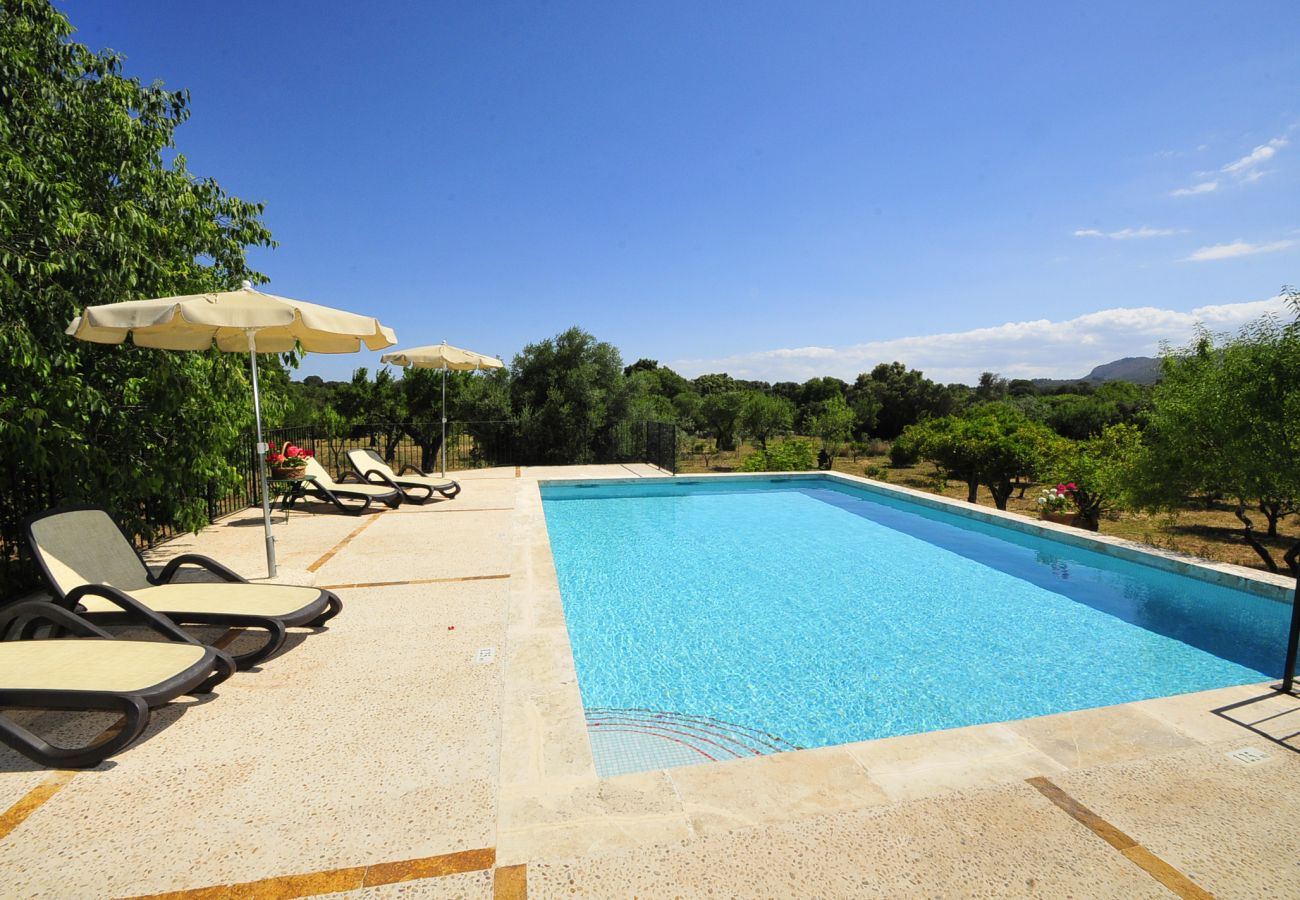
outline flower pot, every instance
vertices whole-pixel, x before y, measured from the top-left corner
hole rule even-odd
[[[1054,512],[1046,510],[1040,510],[1040,517],[1045,520],[1058,524],[1080,527],[1079,518],[1076,512]]]
[[[283,480],[301,477],[305,474],[305,467],[296,467],[290,468],[273,466],[270,471],[271,478]]]

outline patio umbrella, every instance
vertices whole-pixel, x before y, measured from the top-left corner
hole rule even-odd
[[[382,362],[413,368],[433,368],[442,370],[442,439],[439,449],[441,476],[446,477],[446,374],[448,370],[464,371],[503,368],[505,363],[496,358],[451,346],[444,341],[440,344],[419,347],[389,352],[380,357]]]
[[[299,346],[306,351],[321,353],[357,352],[363,346],[375,351],[396,344],[395,333],[371,317],[255,291],[247,280],[239,290],[132,301],[88,307],[70,325],[65,333],[82,340],[107,344],[123,343],[129,335],[137,346],[177,350],[206,350],[214,345],[226,352],[248,352],[251,368],[268,570],[268,578],[277,574],[265,461],[267,445],[263,442],[256,358],[256,353],[287,352]]]

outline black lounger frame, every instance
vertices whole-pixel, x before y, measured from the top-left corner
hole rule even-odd
[[[248,580],[216,560],[200,554],[182,554],[168,561],[159,574],[155,575],[131,542],[129,535],[104,507],[90,504],[61,507],[28,517],[23,523],[33,555],[53,593],[55,603],[87,619],[108,625],[143,624],[186,640],[194,640],[177,625],[198,625],[262,630],[268,634],[265,642],[251,651],[233,655],[239,668],[246,669],[262,661],[280,649],[287,636],[286,627],[318,627],[336,615],[342,610],[342,601],[332,592],[320,588],[318,598],[292,615],[271,617],[248,614],[158,611],[146,606],[123,591],[108,585],[90,583],[79,586],[64,594],[51,574],[32,530],[35,523],[49,517],[65,513],[91,510],[105,513],[118,529],[143,568],[150,585],[161,586],[170,583],[183,565],[194,565],[205,569],[227,582],[249,584]],[[78,608],[81,598],[88,596],[103,597],[119,607],[120,612],[90,612]]]
[[[123,716],[120,726],[88,745],[71,749],[52,744],[0,713],[0,741],[37,763],[51,767],[80,768],[94,766],[126,747],[142,733],[150,721],[150,708],[161,705],[182,694],[207,693],[237,670],[235,662],[228,654],[211,647],[203,647],[203,655],[195,663],[170,678],[137,692],[42,689],[0,689],[0,707],[60,710],[88,710],[118,712]],[[114,637],[83,618],[49,601],[26,601],[0,609],[0,641],[54,639],[68,633],[85,640],[112,641]],[[201,646],[196,640],[173,628],[159,629],[167,639]]]
[[[435,485],[423,481],[403,480],[404,475],[413,472],[423,478],[434,477],[407,463],[397,474],[397,478],[393,479],[380,469],[361,470],[349,454],[348,458],[357,476],[368,483],[386,485],[401,493],[403,501],[420,504],[428,502],[436,491],[445,499],[453,499],[460,493],[461,487],[455,480],[449,480],[443,484]],[[363,451],[377,462],[383,464],[383,459],[375,450],[367,448]],[[413,494],[412,491],[425,491],[422,496]]]

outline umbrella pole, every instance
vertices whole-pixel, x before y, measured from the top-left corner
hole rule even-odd
[[[249,348],[255,414],[258,458],[259,462],[261,497],[263,512],[268,574],[268,578],[277,576],[274,542],[271,524],[270,502],[268,493],[266,457],[267,447],[263,440],[254,329],[246,329]]]
[[[442,439],[440,445],[440,461],[441,477],[445,479],[446,475],[446,388],[447,368],[445,362],[442,371],[442,413],[441,417]]]

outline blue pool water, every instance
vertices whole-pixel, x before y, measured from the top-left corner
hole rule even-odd
[[[543,486],[544,508],[587,720],[646,735],[645,718],[679,717],[659,729],[676,744],[689,744],[688,731],[720,747],[727,723],[747,734],[769,734],[785,745],[812,747],[1086,708],[1264,680],[1279,675],[1290,608],[1283,602],[825,479],[785,481],[742,479],[726,482]],[[676,723],[719,723],[686,728]]]

